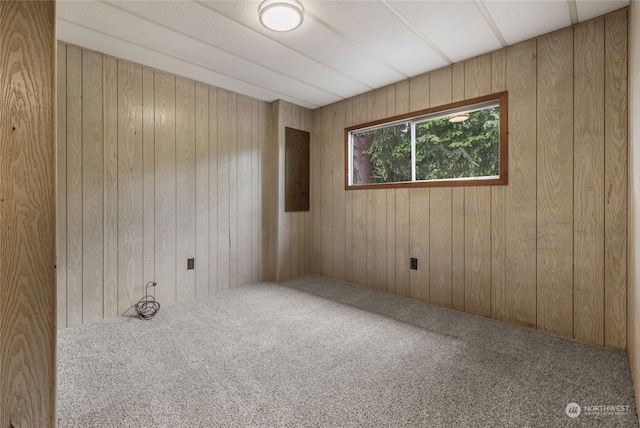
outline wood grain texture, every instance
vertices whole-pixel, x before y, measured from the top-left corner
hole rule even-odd
[[[142,177],[143,161],[142,118],[142,68],[129,63],[118,62],[118,92],[117,177],[118,193],[117,197],[118,265],[118,302],[117,313],[123,314],[144,295],[143,272],[143,184]]]
[[[57,103],[56,110],[58,115],[56,165],[56,208],[56,263],[57,297],[57,328],[66,328],[67,292],[67,269],[67,227],[66,223],[67,217],[67,196],[66,185],[67,177],[66,106],[67,80],[66,65],[67,59],[66,44],[57,41]]]
[[[409,228],[410,232],[409,249],[410,257],[418,260],[418,270],[410,270],[410,297],[427,302],[429,301],[430,289],[429,279],[430,275],[429,268],[429,235],[430,189],[421,188],[409,189]]]
[[[346,198],[344,170],[342,167],[345,161],[345,143],[344,138],[345,116],[345,102],[338,102],[333,107],[333,118],[331,131],[332,159],[332,259],[332,277],[339,280],[345,280],[346,276],[346,240],[345,236],[346,218]]]
[[[386,270],[386,291],[395,294],[396,280],[395,282],[396,272],[396,189],[390,189],[386,191],[386,229],[387,233],[386,240],[387,245]],[[386,86],[386,114],[392,116],[396,114],[396,85]]]
[[[209,143],[209,86],[196,82],[195,87],[195,195],[195,258],[197,262],[195,272],[195,297],[201,297],[209,294],[210,255],[209,250],[210,228],[210,214],[209,210],[210,200],[210,187],[209,164],[210,160]]]
[[[238,269],[239,265],[238,260],[238,193],[238,122],[237,118],[238,106],[238,93],[229,92],[229,144],[228,148],[229,152],[229,248],[230,255],[229,260],[229,288],[235,288],[238,284]]]
[[[104,197],[103,212],[104,234],[103,254],[104,260],[104,273],[103,314],[105,318],[118,316],[118,61],[112,57],[103,57],[103,109],[104,131],[104,152],[103,156],[104,166]],[[67,119],[58,119],[59,126]]]
[[[459,310],[464,310],[465,292],[465,189],[461,187],[452,188],[452,221],[452,307]],[[465,96],[465,63],[460,63],[452,66],[452,101],[454,102],[463,100]]]
[[[291,251],[290,254],[290,278],[299,278],[299,269],[301,244],[300,227],[300,212],[292,212],[288,214],[289,220],[290,246]],[[290,113],[288,123],[295,129],[299,129],[299,125],[300,107],[289,103],[290,107]],[[287,168],[286,153],[287,127],[285,127],[285,174]]]
[[[348,191],[345,194],[345,281],[352,282],[353,276],[353,196],[354,192]],[[347,99],[345,102],[345,128],[354,125],[353,118],[353,99]],[[343,135],[341,139],[343,144],[347,144]],[[314,166],[312,161],[311,167],[313,171]]]
[[[452,307],[452,195],[451,188],[433,188],[430,193],[429,254],[429,275],[430,291],[429,302],[446,307]],[[451,102],[452,96],[452,67],[447,67],[430,74],[430,100],[432,106],[444,105]]]
[[[465,219],[464,233],[465,263],[465,298],[464,302],[465,311],[484,316],[491,316],[491,205],[490,188],[485,186],[464,187]],[[484,55],[465,62],[465,79],[464,90],[466,99],[491,94],[491,55]]]
[[[87,323],[103,319],[103,247],[104,231],[102,219],[103,213],[103,179],[104,167],[102,86],[103,82],[102,71],[103,71],[102,56],[94,52],[82,51],[82,205],[82,322]]]
[[[209,280],[208,284],[209,294],[216,292],[220,286],[218,272],[219,267],[218,262],[218,238],[219,232],[218,227],[219,205],[218,194],[219,160],[218,137],[218,89],[209,86],[208,112],[209,146],[209,156],[208,160],[209,166],[209,241],[208,245],[209,249]]]
[[[491,317],[500,320],[505,320],[506,302],[505,303],[506,288],[506,277],[505,279],[506,267],[505,261],[506,255],[506,224],[505,219],[506,211],[505,186],[491,186]],[[501,92],[506,90],[506,54],[504,50],[500,50],[491,54],[491,93]]]
[[[313,161],[311,167],[311,210],[316,213],[320,211],[321,203],[321,170],[322,126],[322,109],[316,109],[313,113],[313,128],[311,134],[311,157]],[[312,219],[312,241],[313,263],[311,267],[311,273],[320,274],[321,233],[321,215],[315,215]]]
[[[604,189],[606,193],[605,204],[605,346],[620,351],[626,351],[626,335],[627,303],[626,299],[627,281],[627,209],[628,113],[627,90],[628,86],[627,65],[627,9],[606,16],[605,21],[605,176]]]
[[[277,248],[277,209],[277,189],[273,184],[278,179],[277,170],[277,148],[274,137],[273,120],[274,114],[271,105],[261,104],[259,113],[260,133],[261,137],[260,146],[261,165],[262,207],[261,234],[262,252],[261,281],[271,281],[276,280]]]
[[[142,120],[143,156],[143,274],[143,281],[145,283],[156,280],[155,263],[155,151],[155,75],[153,69],[143,68]]]
[[[181,301],[195,298],[196,294],[195,273],[200,267],[200,260],[194,260],[195,270],[187,270],[187,258],[195,258],[196,247],[196,198],[195,175],[196,148],[195,143],[195,82],[182,78],[176,78],[176,116],[175,120],[176,140],[176,251],[176,300]]]
[[[261,248],[260,230],[261,206],[261,193],[260,176],[261,172],[260,159],[260,130],[259,117],[260,101],[252,99],[251,114],[251,147],[250,151],[251,155],[251,193],[250,197],[251,201],[251,241],[250,245],[251,249],[251,283],[256,283],[260,282],[260,270]]]
[[[538,143],[537,148],[537,297],[537,329],[569,338],[573,337],[573,168],[567,168],[573,161],[573,29],[567,29],[537,39],[538,78],[537,103],[538,107],[537,124]]]
[[[284,172],[286,136],[284,132],[285,124],[291,122],[291,104],[278,99],[274,104],[276,114],[274,118],[274,123],[277,157],[277,173],[278,177],[277,184],[277,270],[277,279],[279,282],[291,280],[291,214],[285,212],[285,170]]]
[[[229,153],[230,149],[230,127],[229,92],[218,88],[217,95],[217,146],[218,150],[217,157],[218,161],[217,170],[217,257],[217,291],[229,289],[230,280],[229,275],[230,253],[230,189],[229,185],[230,163]]]
[[[0,90],[0,216],[3,226],[0,230],[0,348],[0,424],[4,427],[37,427],[56,426],[55,393],[56,255],[55,170],[56,166],[55,133],[56,104],[55,97],[55,48],[55,4],[51,2],[1,2],[0,8]]]
[[[353,230],[352,237],[352,279],[353,283],[363,286],[367,285],[367,202],[367,191],[352,191],[352,223]],[[367,102],[366,95],[361,95],[353,98],[352,107],[352,121],[355,123],[365,123],[367,114]]]
[[[157,285],[155,291],[156,298],[163,304],[168,304],[176,301],[176,174],[175,112],[176,107],[175,88],[175,76],[155,71],[154,83],[155,143],[155,263]]]
[[[395,289],[397,294],[407,297],[410,295],[410,240],[409,217],[409,189],[396,189],[396,213],[395,238],[396,262]],[[396,84],[395,96],[395,114],[399,114],[408,113],[410,109],[410,86],[408,80]]]
[[[304,242],[305,244],[302,274],[307,275],[313,272],[312,265],[313,267],[313,211],[311,210],[304,214]],[[313,128],[313,111],[309,109],[304,109],[304,129],[310,132]],[[313,163],[310,161],[310,176],[313,177]],[[311,141],[313,141],[313,137],[311,137]],[[310,182],[310,190],[312,185]]]
[[[251,179],[251,98],[244,96],[238,96],[238,115],[237,164],[237,178],[238,206],[237,210],[238,226],[238,250],[236,258],[238,259],[238,285],[247,285],[251,283],[251,191],[252,184]]]
[[[333,171],[332,158],[332,141],[333,105],[322,107],[322,123],[321,140],[322,142],[320,155],[321,161],[320,202],[320,217],[321,223],[320,246],[320,273],[324,276],[331,277],[333,273],[333,252],[332,244],[333,240],[332,227],[332,212],[333,208],[332,185],[332,175]]]
[[[574,290],[574,337],[581,342],[604,346],[604,210],[604,128],[604,18],[591,21],[575,28],[574,33],[574,186],[574,270],[573,274]]]
[[[506,270],[505,274],[507,287],[505,291],[506,311],[505,317],[508,322],[535,328],[537,291],[536,272],[536,182],[533,178],[536,174],[536,42],[532,40],[506,49],[507,89],[509,93],[509,157],[510,175],[509,185],[506,189],[506,212],[505,219],[507,232],[506,245]]]

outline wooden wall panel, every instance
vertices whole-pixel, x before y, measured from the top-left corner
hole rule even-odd
[[[118,181],[118,61],[112,57],[103,57],[103,105],[104,127],[104,197],[103,201],[104,243],[103,255],[104,259],[104,285],[103,308],[105,318],[112,317],[118,315]],[[59,173],[59,180],[63,173]],[[59,198],[66,197],[59,194]],[[65,119],[59,119],[60,123]]]
[[[82,205],[82,316],[82,323],[97,321],[103,317],[103,225],[102,219],[103,211],[103,172],[104,166],[103,157],[104,153],[103,142],[103,107],[102,103],[103,79],[103,72],[102,56],[93,52],[83,51],[82,56]]]
[[[537,329],[573,338],[573,168],[566,167],[573,164],[573,29],[567,29],[539,38],[537,49],[538,71],[537,162],[537,304]]]
[[[321,175],[323,178],[320,182],[320,218],[321,222],[320,245],[320,273],[325,276],[331,277],[333,273],[333,258],[332,243],[333,239],[332,228],[332,210],[333,206],[332,189],[332,174],[333,170],[332,161],[332,140],[333,106],[329,106],[321,109],[322,113],[322,128],[320,137],[322,142],[320,154],[320,161]]]
[[[238,227],[237,231],[238,239],[238,251],[236,257],[238,261],[238,285],[247,285],[251,283],[252,258],[251,253],[251,222],[252,218],[251,207],[252,184],[251,177],[251,135],[252,127],[251,98],[244,96],[238,96],[238,116],[237,127],[238,131],[237,144],[238,149],[237,154],[237,184],[238,204],[237,209]]]
[[[314,241],[311,249],[315,259],[322,260],[324,253],[333,252],[332,277],[343,279],[336,269],[342,244],[341,233],[343,218],[345,231],[345,279],[353,283],[462,310],[614,349],[625,349],[626,291],[626,113],[626,9],[593,21],[503,49],[316,110],[313,130],[321,135],[311,166],[318,190],[312,190],[313,240],[326,240],[333,236],[331,249]],[[344,126],[352,126],[383,116],[389,116],[506,90],[508,91],[509,182],[506,186],[347,190],[342,211],[342,189],[334,183],[329,206],[326,187],[345,162],[334,157],[332,168],[327,167],[323,151],[341,147]],[[345,104],[344,125],[326,112]],[[409,270],[409,257],[418,257],[418,271]]]
[[[56,116],[55,73],[56,56],[55,25],[55,2],[0,2],[0,106],[0,214],[3,226],[0,230],[0,348],[0,427],[52,427],[56,425],[56,366],[55,362],[56,286],[55,258],[56,244],[56,203],[55,199],[56,149],[55,120]]]
[[[191,299],[196,296],[195,270],[187,270],[187,259],[196,257],[196,207],[195,164],[196,160],[195,123],[195,82],[182,78],[176,78],[176,121],[175,125],[176,135],[176,258],[175,262],[176,270],[176,300],[181,301]],[[198,259],[193,263],[199,263]]]
[[[195,87],[195,199],[195,262],[198,266],[195,270],[195,297],[201,297],[209,294],[210,255],[209,251],[210,229],[210,177],[209,172],[210,168],[209,113],[209,86],[196,82]]]
[[[156,280],[159,284],[152,291],[162,305],[202,296],[237,285],[275,279],[275,193],[269,194],[277,167],[271,130],[272,110],[270,104],[94,52],[87,51],[61,42],[59,54],[64,63],[57,85],[65,91],[59,99],[59,108],[66,113],[58,117],[65,156],[59,156],[58,187],[62,228],[57,247],[66,251],[57,260],[60,278],[66,278],[59,290],[60,328],[131,312],[133,306],[142,296],[146,282]],[[196,258],[195,270],[187,270],[187,258]]]
[[[155,269],[155,78],[154,71],[143,67],[143,89],[142,104],[143,120],[142,127],[143,149],[143,259],[143,283],[156,280]]]
[[[574,229],[574,332],[576,339],[587,343],[604,346],[604,312],[602,303],[604,299],[604,212],[601,208],[604,203],[604,18],[587,23],[575,28],[574,55],[575,72],[574,85]]]
[[[491,316],[491,199],[489,186],[464,187],[465,219],[464,231],[465,241],[465,278],[464,307],[466,311],[484,316]],[[491,56],[487,54],[469,61],[465,62],[465,99],[491,94]]]
[[[143,297],[143,223],[143,193],[142,170],[143,165],[142,114],[142,67],[120,62],[118,66],[118,89],[117,178],[117,232],[118,264],[117,268],[118,290],[118,301],[117,314],[124,314],[134,302]]]
[[[300,275],[299,269],[301,244],[300,239],[300,217],[299,212],[286,212],[285,215],[289,217],[290,251],[290,263],[289,278],[298,278]],[[288,121],[294,129],[299,129],[299,119],[300,107],[290,104],[290,112]],[[285,158],[286,156],[286,131],[285,133]]]
[[[535,328],[537,291],[536,274],[536,241],[537,237],[536,222],[536,139],[536,40],[531,40],[506,49],[506,83],[509,94],[509,110],[508,114],[509,128],[509,184],[505,190],[506,207],[505,226],[508,231],[505,244],[506,252],[506,269],[505,273],[506,285],[505,295],[506,307],[505,319],[509,322]]]
[[[333,273],[332,277],[341,280],[345,280],[346,276],[346,240],[345,236],[346,214],[346,199],[344,167],[345,155],[344,129],[345,125],[345,102],[334,104],[331,133],[332,149],[332,220],[332,230],[333,234],[332,239],[332,269]]]
[[[605,346],[622,351],[626,351],[627,287],[627,208],[628,126],[628,105],[627,90],[628,86],[627,65],[627,23],[628,15],[626,9],[607,16],[605,20],[605,175],[604,191],[606,195],[605,204],[605,310]]]
[[[459,310],[464,310],[465,296],[465,191],[464,187],[451,188],[452,198],[452,221],[452,307]],[[452,102],[460,101],[464,99],[465,95],[465,62],[452,66]]]
[[[60,122],[57,128],[57,137],[56,168],[57,172],[56,189],[57,198],[56,225],[56,250],[57,258],[56,265],[60,264],[61,268],[56,267],[57,291],[57,327],[62,328],[66,327],[67,317],[66,311],[67,307],[67,272],[65,268],[67,264],[67,195],[66,191],[67,171],[67,144],[66,140],[67,134],[66,112],[67,76],[66,69],[67,57],[66,44],[57,41],[57,62],[58,66],[57,75],[57,114]]]

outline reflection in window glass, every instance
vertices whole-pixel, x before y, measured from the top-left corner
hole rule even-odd
[[[416,130],[416,180],[437,180],[480,177],[491,177],[499,175],[499,155],[500,117],[498,105],[494,105],[476,110],[463,112],[450,116],[424,120],[415,124]]]
[[[372,184],[411,181],[411,127],[409,121],[388,126],[359,132],[352,133],[353,170],[352,168],[353,184]]]

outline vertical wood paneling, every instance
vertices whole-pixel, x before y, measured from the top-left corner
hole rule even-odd
[[[301,246],[300,237],[300,212],[290,212],[285,214],[289,220],[289,224],[290,242],[289,246],[290,250],[290,278],[294,279],[299,277],[299,259]],[[293,105],[290,103],[285,103],[288,104],[289,114],[288,120],[285,120],[285,126],[288,126],[294,129],[300,129],[299,119],[300,113],[300,107]]]
[[[311,176],[310,202],[312,211],[318,213],[321,209],[321,172],[322,134],[322,109],[319,108],[313,111],[313,129],[311,135],[311,159],[315,160],[312,166],[311,170],[312,178]],[[321,230],[322,224],[320,215],[315,215],[312,219],[313,229],[312,238],[313,264],[311,271],[317,274],[321,273],[321,266],[320,262],[321,254]]]
[[[132,303],[143,297],[143,226],[142,222],[143,210],[143,193],[142,170],[143,166],[142,115],[142,68],[126,62],[118,62],[118,95],[117,172],[118,194],[117,202],[118,258],[118,314],[128,311]]]
[[[508,232],[506,242],[506,287],[505,296],[507,321],[529,327],[536,328],[536,301],[537,297],[536,268],[536,182],[533,178],[536,174],[536,65],[536,40],[531,40],[506,49],[507,89],[509,93],[509,185],[506,189],[506,228]]]
[[[409,190],[409,256],[418,259],[418,270],[410,270],[410,296],[419,300],[428,301],[429,297],[429,230],[430,188],[414,188]],[[410,111],[416,111],[430,106],[429,83],[430,75],[426,74],[413,78],[409,80],[409,103]]]
[[[156,280],[155,269],[155,155],[155,74],[153,70],[143,67],[142,75],[143,83],[142,106],[143,172],[143,254],[143,283]]]
[[[465,190],[462,186],[451,189],[452,197],[452,221],[452,304],[453,308],[460,310],[464,310],[465,295]],[[452,66],[452,102],[463,100],[465,95],[465,62]]]
[[[277,170],[277,149],[272,122],[272,106],[261,103],[259,113],[260,131],[261,139],[260,144],[261,162],[262,208],[261,238],[262,246],[262,268],[261,281],[276,281],[277,245],[277,233],[278,229],[277,222],[277,189],[273,184],[278,179]],[[310,150],[314,150],[313,143]]]
[[[307,275],[313,272],[312,266],[313,254],[313,211],[310,206],[310,211],[304,213],[304,239],[305,243],[304,254],[304,265],[303,274]],[[305,130],[311,132],[313,127],[313,114],[312,110],[306,109],[304,114],[305,118]],[[313,181],[313,162],[310,161],[310,180]],[[311,145],[313,140],[313,136],[311,136]],[[311,181],[309,186],[312,186]]]
[[[218,89],[93,52],[87,52],[61,42],[59,55],[63,64],[58,83],[64,95],[58,98],[63,115],[59,115],[60,141],[69,141],[59,149],[67,152],[58,159],[66,168],[58,168],[58,182],[66,185],[59,188],[61,235],[57,244],[69,257],[58,257],[60,275],[68,278],[60,289],[60,327],[83,323],[83,310],[89,320],[87,300],[93,305],[95,293],[102,293],[91,312],[91,320],[125,313],[140,299],[147,281],[157,280],[156,297],[162,305],[212,293],[229,286],[232,278],[242,284],[258,281],[262,274],[272,280],[275,266],[266,260],[275,253],[275,225],[275,194],[262,194],[271,187],[276,177],[262,178],[263,166],[270,175],[276,171],[270,124],[272,112],[269,104],[220,90],[225,95],[219,103]],[[187,270],[186,258],[196,257],[196,271]],[[99,276],[100,281],[84,281],[83,276]],[[300,117],[309,110],[296,107]],[[89,223],[95,224],[95,230],[87,231]],[[95,269],[91,260],[104,266]],[[270,204],[273,209],[263,211],[263,207]]]
[[[187,270],[187,258],[195,258],[196,248],[196,204],[195,169],[196,154],[195,131],[195,82],[182,78],[176,78],[176,218],[176,298],[178,302],[196,297],[195,270]],[[199,260],[195,260],[195,269],[199,269]]]
[[[387,234],[386,239],[387,248],[386,263],[386,291],[395,294],[396,292],[396,204],[396,189],[388,189],[386,192],[386,230]],[[396,88],[394,84],[386,88],[386,115],[391,116],[396,115]]]
[[[367,287],[377,290],[382,291],[386,290],[387,247],[386,190],[386,189],[366,190],[367,231],[366,229],[367,248],[366,252],[367,282]],[[367,94],[367,121],[382,119],[387,116],[386,109],[386,89],[383,88]]]
[[[82,322],[86,323],[103,319],[103,246],[104,232],[102,219],[103,211],[103,173],[104,167],[102,86],[103,82],[102,55],[84,50],[82,56],[82,212],[82,298],[83,302],[82,311]]]
[[[333,237],[332,248],[332,267],[333,273],[332,277],[339,280],[345,280],[346,276],[346,265],[345,258],[347,250],[346,248],[345,229],[346,225],[345,186],[344,166],[345,158],[344,152],[345,148],[344,136],[345,120],[345,102],[340,102],[334,105],[331,133],[332,145],[332,233]]]
[[[55,176],[56,172],[55,129],[56,111],[55,48],[55,2],[0,2],[0,5],[0,119],[0,217],[2,224],[0,231],[0,389],[0,427],[47,427],[56,425],[56,357],[55,320],[56,276],[55,267],[56,237]]]
[[[118,315],[118,61],[111,57],[103,57],[103,104],[104,126],[104,207],[103,219],[104,227],[104,248],[103,252],[104,262],[104,288],[103,309],[105,318]]]
[[[229,199],[229,280],[229,288],[235,288],[238,284],[238,209],[238,122],[237,118],[238,108],[238,94],[231,92],[229,94]]]
[[[320,151],[321,161],[320,202],[321,232],[320,237],[320,273],[325,276],[331,277],[333,273],[333,255],[332,246],[333,236],[332,229],[333,221],[332,212],[333,208],[332,187],[332,173],[333,169],[332,160],[332,140],[333,106],[327,106],[322,108],[321,152]]]
[[[209,250],[210,228],[209,195],[210,186],[209,165],[210,160],[209,145],[209,87],[203,84],[196,82],[195,87],[195,255],[195,297],[201,297],[209,294],[210,255]]]
[[[251,205],[251,232],[250,237],[251,241],[250,245],[251,255],[251,283],[256,283],[260,282],[260,264],[261,244],[260,235],[261,197],[260,176],[261,172],[260,165],[260,137],[259,114],[259,101],[252,98],[251,105],[251,146],[250,150],[251,188],[251,193],[250,197]]]
[[[156,280],[157,284],[155,291],[156,298],[163,304],[173,303],[176,299],[176,161],[175,122],[176,99],[175,94],[176,85],[174,76],[159,72],[155,72],[155,94],[154,98],[155,126],[155,255]]]
[[[208,132],[209,154],[208,162],[209,164],[209,245],[209,279],[208,288],[210,294],[220,290],[219,273],[219,257],[218,252],[219,226],[218,222],[220,209],[218,180],[219,176],[219,164],[218,131],[218,89],[210,87],[208,101]]]
[[[218,160],[217,171],[218,175],[217,186],[217,229],[218,233],[217,240],[217,291],[229,289],[230,280],[229,276],[230,256],[230,188],[229,184],[230,164],[230,127],[229,92],[218,88],[217,95],[217,126]]]
[[[236,257],[238,261],[238,285],[247,285],[251,283],[251,271],[252,267],[251,246],[251,189],[252,185],[251,178],[251,134],[252,126],[251,101],[250,97],[238,96],[238,115],[237,126],[238,132],[237,145],[238,149],[237,154],[237,180],[238,206],[237,210],[238,226],[238,253]]]
[[[278,99],[275,104],[276,112],[275,124],[276,132],[275,136],[278,160],[278,187],[277,212],[278,232],[277,236],[278,244],[277,248],[278,254],[278,261],[277,259],[278,270],[277,281],[287,281],[291,279],[291,213],[284,212],[284,188],[285,136],[282,131],[291,121],[291,104]]]
[[[628,85],[627,68],[627,9],[606,16],[605,27],[605,178],[604,189],[606,193],[605,210],[605,346],[622,351],[626,350],[626,335],[627,303],[626,299],[627,281],[627,192],[628,111],[627,92]]]
[[[67,191],[66,187],[67,179],[67,121],[66,117],[67,73],[67,58],[66,43],[57,42],[57,112],[59,124],[57,128],[56,179],[57,204],[56,219],[56,266],[57,288],[57,328],[66,328],[67,316],[67,244]]]
[[[396,189],[396,215],[395,236],[396,266],[395,285],[396,293],[406,297],[410,297],[410,244],[409,211],[409,189]],[[396,84],[396,101],[395,110],[396,114],[408,113],[410,109],[410,90],[409,81],[404,81]]]
[[[451,284],[452,264],[452,195],[450,187],[430,189],[430,221],[429,264],[430,302],[441,306],[452,307],[452,288]],[[432,106],[443,105],[451,102],[452,92],[452,69],[448,67],[432,73],[430,77],[430,98]]]
[[[352,238],[352,281],[356,284],[363,286],[367,286],[367,196],[366,191],[357,190],[359,191],[351,191],[352,195],[352,225],[353,229]],[[353,123],[358,124],[366,122],[367,108],[367,102],[366,95],[361,95],[353,98],[352,107],[352,119]]]
[[[604,301],[604,213],[602,209],[604,202],[604,19],[597,19],[575,28],[574,33],[574,184],[574,270],[573,274],[574,286],[574,337],[581,342],[604,346],[604,314],[602,302]]]
[[[345,193],[345,280],[349,282],[353,282],[353,200],[353,196],[354,192],[349,191]],[[353,99],[347,99],[345,102],[345,127],[354,125],[353,118]],[[314,162],[312,161],[311,169],[314,169]],[[344,145],[345,143],[343,133],[342,139]]]
[[[490,188],[485,186],[474,186],[464,188],[465,218],[465,244],[465,311],[484,316],[491,316],[491,197]],[[491,55],[485,55],[465,62],[465,99],[491,94]]]
[[[505,274],[506,240],[505,217],[506,211],[505,190],[505,186],[491,186],[491,317],[500,320],[504,320],[506,308],[505,297],[506,285]],[[491,54],[492,75],[491,76],[491,92],[496,93],[506,90],[506,57],[505,50],[501,50]]]
[[[539,330],[550,332],[565,337],[573,337],[573,169],[569,167],[573,161],[573,29],[567,29],[538,39],[537,51],[538,71],[537,160],[537,280],[538,284],[537,301],[537,326]]]

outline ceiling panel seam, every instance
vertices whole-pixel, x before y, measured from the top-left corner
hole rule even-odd
[[[248,85],[259,88],[283,97],[287,97],[292,100],[296,100],[296,103],[301,103],[313,106],[312,109],[320,107],[319,105],[276,90],[259,85],[213,69],[207,66],[169,54],[157,50],[123,38],[98,30],[89,27],[58,16],[57,20],[71,24],[92,32],[100,34],[143,49],[149,51],[198,67]],[[146,67],[155,69],[154,67],[150,67],[140,64]],[[170,72],[166,70],[158,70],[164,72]],[[81,48],[90,50],[92,49],[83,47]],[[339,97],[340,99],[344,99],[344,97]]]
[[[576,0],[567,0],[567,2],[569,10],[571,22],[572,25],[576,25],[579,21],[577,11],[577,7]]]
[[[509,46],[506,40],[503,36],[500,30],[493,19],[482,0],[475,0],[475,3],[478,8],[489,26],[498,40],[501,44],[503,48]]]
[[[372,57],[392,70],[396,72],[402,76],[406,79],[411,77],[405,73],[383,58],[368,49],[350,37],[315,15],[307,10],[304,15],[307,15],[313,19],[321,25],[328,29],[341,38],[350,43],[354,46]]]
[[[222,17],[227,19],[245,28],[282,46],[324,67],[342,75],[347,78],[371,90],[375,89],[375,88],[363,82],[358,79],[332,67],[302,52],[301,52],[274,38],[266,35],[248,26],[228,15],[211,8],[201,1],[195,0],[193,2],[217,14]],[[344,99],[344,96],[339,98]]]
[[[183,32],[174,28],[169,27],[163,24],[120,7],[108,1],[102,0],[97,0],[100,2],[111,7],[138,18],[146,21],[170,31],[204,44],[224,52],[230,55],[251,63],[255,65],[286,77],[329,94],[340,99],[344,99],[344,96],[332,92],[326,89],[316,86],[313,84],[271,68],[228,50],[216,45]]]
[[[425,43],[439,55],[444,60],[450,65],[454,63],[442,50],[425,35],[411,23],[411,22],[386,0],[379,0],[391,13],[413,32]]]

